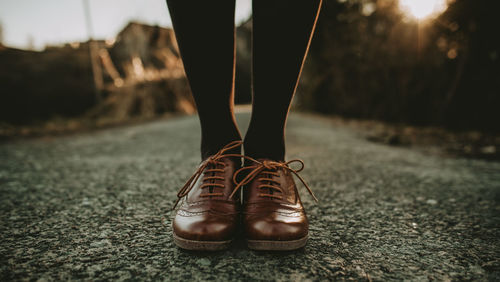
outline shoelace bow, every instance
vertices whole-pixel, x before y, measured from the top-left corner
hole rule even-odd
[[[223,154],[226,152],[242,145],[243,141],[234,141],[229,143],[225,146],[218,152],[207,159],[200,165],[198,169],[189,179],[185,184],[179,191],[177,195],[177,199],[172,209],[175,209],[179,202],[181,198],[185,196],[191,191],[195,184],[204,172],[209,173],[213,173],[213,175],[204,177],[203,181],[210,181],[212,182],[204,183],[199,187],[203,189],[211,187],[215,187],[224,188],[224,184],[216,183],[212,180],[224,180],[223,176],[215,175],[224,172],[224,169],[217,168],[217,165],[225,166],[225,163],[218,160],[227,157],[245,157],[239,154]],[[203,197],[216,196],[222,196],[224,193],[214,193],[213,191],[199,195]],[[204,169],[209,167],[206,171]]]
[[[318,200],[310,188],[302,177],[298,173],[304,169],[304,164],[302,160],[298,159],[291,160],[287,162],[279,162],[267,160],[259,161],[246,156],[242,156],[246,159],[250,160],[256,164],[249,166],[245,166],[236,171],[233,176],[233,181],[236,185],[236,186],[230,196],[231,197],[243,186],[249,183],[261,173],[267,174],[268,177],[262,177],[258,179],[267,182],[259,185],[258,188],[268,188],[271,190],[284,191],[279,186],[279,182],[272,179],[269,175],[279,176],[276,171],[281,168],[294,174],[302,183],[316,202],[318,202]],[[246,170],[251,170],[244,179],[239,182],[236,179],[239,173]],[[298,169],[292,169],[289,165],[295,162],[301,163],[301,167]],[[266,197],[281,198],[280,196],[277,196],[270,193],[266,194],[261,193],[260,196]]]

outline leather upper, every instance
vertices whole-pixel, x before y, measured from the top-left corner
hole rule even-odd
[[[229,197],[235,186],[232,179],[234,172],[241,166],[240,161],[230,157],[223,157],[205,167],[186,195],[181,198],[173,222],[173,232],[178,236],[188,240],[205,241],[221,241],[230,240],[233,236],[238,227],[240,209],[239,196]],[[221,179],[213,179],[214,175]],[[214,169],[222,171],[213,172]]]
[[[261,171],[245,186],[243,194],[243,219],[246,238],[250,240],[287,241],[300,239],[308,235],[308,221],[298,193],[296,185],[291,171],[279,166],[274,166],[274,169],[270,169],[266,168]],[[280,189],[274,189],[268,186],[279,186]],[[264,163],[267,160],[258,160]],[[269,168],[273,168],[272,164]]]

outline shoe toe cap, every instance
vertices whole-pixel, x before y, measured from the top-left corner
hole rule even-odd
[[[260,240],[281,241],[298,240],[308,235],[308,223],[306,218],[302,216],[297,217],[271,216],[247,216],[245,220],[246,237],[250,240]]]
[[[231,216],[224,216],[226,217],[218,216],[197,215],[191,216],[181,216],[177,215],[174,219],[173,224],[173,231],[176,235],[185,239],[200,241],[224,241],[232,239],[236,227],[235,220],[231,219]]]

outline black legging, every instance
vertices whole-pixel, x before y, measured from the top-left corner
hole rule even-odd
[[[321,5],[322,0],[253,0],[253,36],[252,41],[253,61],[252,71],[253,79],[253,101],[251,122],[244,140],[244,148],[245,154],[254,158],[266,158],[280,161],[284,160],[285,152],[284,130],[291,101],[293,97]],[[215,153],[230,141],[242,139],[235,121],[233,109],[235,62],[235,31],[234,16],[235,0],[167,0],[168,5],[184,66],[197,107],[202,131],[201,154],[204,159]]]

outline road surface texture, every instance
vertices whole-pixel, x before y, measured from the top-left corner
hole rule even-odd
[[[61,280],[76,279],[91,280],[112,279],[219,280],[316,280],[339,279],[374,280],[470,280],[500,280],[500,163],[439,156],[413,149],[388,146],[367,141],[348,129],[333,126],[327,119],[295,113],[289,120],[287,134],[287,158],[302,158],[307,166],[302,174],[321,201],[317,205],[302,188],[302,197],[310,219],[310,239],[307,246],[300,251],[279,253],[249,251],[241,239],[229,250],[215,253],[199,253],[178,249],[172,242],[170,209],[176,197],[177,191],[194,171],[199,161],[199,129],[197,116],[188,116],[64,137],[34,139],[0,144],[0,235],[0,280]],[[238,114],[240,124],[248,123],[249,113]]]

